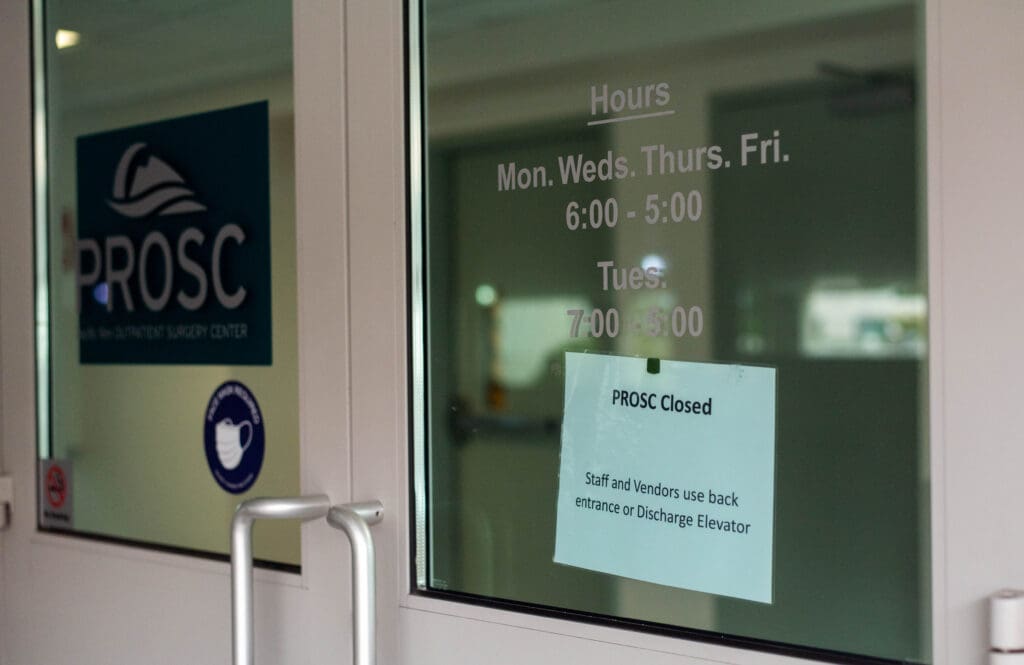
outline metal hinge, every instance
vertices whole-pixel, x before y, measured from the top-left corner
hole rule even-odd
[[[9,476],[0,476],[0,530],[8,529],[13,512],[13,479]]]
[[[989,665],[1024,665],[1024,591],[1009,589],[1005,589],[990,597],[990,643]]]

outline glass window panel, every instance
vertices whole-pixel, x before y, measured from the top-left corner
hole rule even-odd
[[[299,490],[291,3],[284,0],[204,3],[152,0],[147,2],[47,0],[39,12],[44,40],[46,127],[46,209],[41,211],[47,280],[39,286],[48,299],[48,321],[42,321],[43,384],[49,387],[49,406],[41,415],[40,457],[70,463],[74,533],[220,555],[227,554],[229,521],[238,502],[252,495],[295,495]],[[250,463],[262,425],[265,456],[248,491],[219,487],[204,449],[207,408],[216,389],[230,380],[244,384],[259,406],[261,422],[247,427],[243,418],[218,417],[221,471]],[[287,523],[261,524],[254,555],[268,564],[299,565],[299,526]],[[194,123],[146,132],[145,146],[118,171],[103,150],[129,151],[117,142],[142,126],[165,121]],[[108,333],[129,345],[107,345],[97,358],[95,344]],[[45,496],[41,496],[42,523],[49,528],[67,528],[46,519]],[[223,229],[233,223],[238,229],[221,238],[218,262],[215,247]],[[244,329],[239,325],[255,308],[262,308]],[[181,248],[185,228],[194,230]],[[131,274],[119,284],[117,271]]]
[[[426,0],[419,5],[422,19],[424,174],[425,210],[419,254],[425,279],[423,435],[427,514],[422,515],[420,589],[560,609],[675,628],[699,637],[919,662],[930,661],[927,441],[927,360],[926,242],[918,181],[922,161],[918,3],[893,0],[752,2],[575,0],[553,3]],[[773,602],[764,604],[638,581],[553,563],[566,351],[776,367],[777,377]],[[647,315],[698,305],[704,315],[701,335],[648,334]],[[668,287],[616,289],[603,283],[598,261],[658,270]],[[572,333],[566,309],[614,309],[625,323],[616,337]],[[579,232],[572,215],[593,202],[615,200],[620,223]],[[594,160],[593,176],[576,181],[563,170],[568,155]],[[654,224],[646,223],[648,197],[656,194]]]

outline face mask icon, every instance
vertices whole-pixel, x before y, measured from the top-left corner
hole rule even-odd
[[[216,449],[220,462],[226,470],[233,470],[239,465],[244,454],[252,441],[253,425],[247,420],[235,425],[230,418],[225,418],[216,424],[215,434],[216,440]],[[246,433],[243,441],[243,429]]]

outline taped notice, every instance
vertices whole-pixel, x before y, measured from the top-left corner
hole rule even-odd
[[[771,604],[774,536],[775,368],[663,361],[655,374],[646,359],[566,352],[566,382],[554,562],[670,586]]]

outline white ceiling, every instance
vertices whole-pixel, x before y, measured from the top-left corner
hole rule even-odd
[[[123,0],[47,0],[46,7],[48,62],[51,95],[65,108],[76,108],[147,95],[167,94],[177,90],[251,78],[290,70],[292,47],[291,3],[284,0]],[[53,45],[53,35],[59,27],[81,33],[80,45],[57,52]]]
[[[513,22],[524,19],[532,19],[571,10],[592,9],[594,5],[606,4],[610,0],[426,0],[426,11],[429,18],[427,22],[430,35],[437,37],[473,28]]]
[[[51,100],[70,110],[147,96],[171,94],[178,91],[290,72],[292,47],[291,1],[282,0],[46,0]],[[433,85],[462,84],[518,68],[559,66],[585,58],[612,57],[617,53],[755,32],[868,11],[911,5],[911,0],[721,0],[424,0],[432,56],[431,76]],[[58,52],[53,45],[53,34],[58,27],[81,32],[80,45]],[[648,21],[644,16],[676,16],[662,21]],[[529,63],[522,62],[523,44],[528,44]]]

